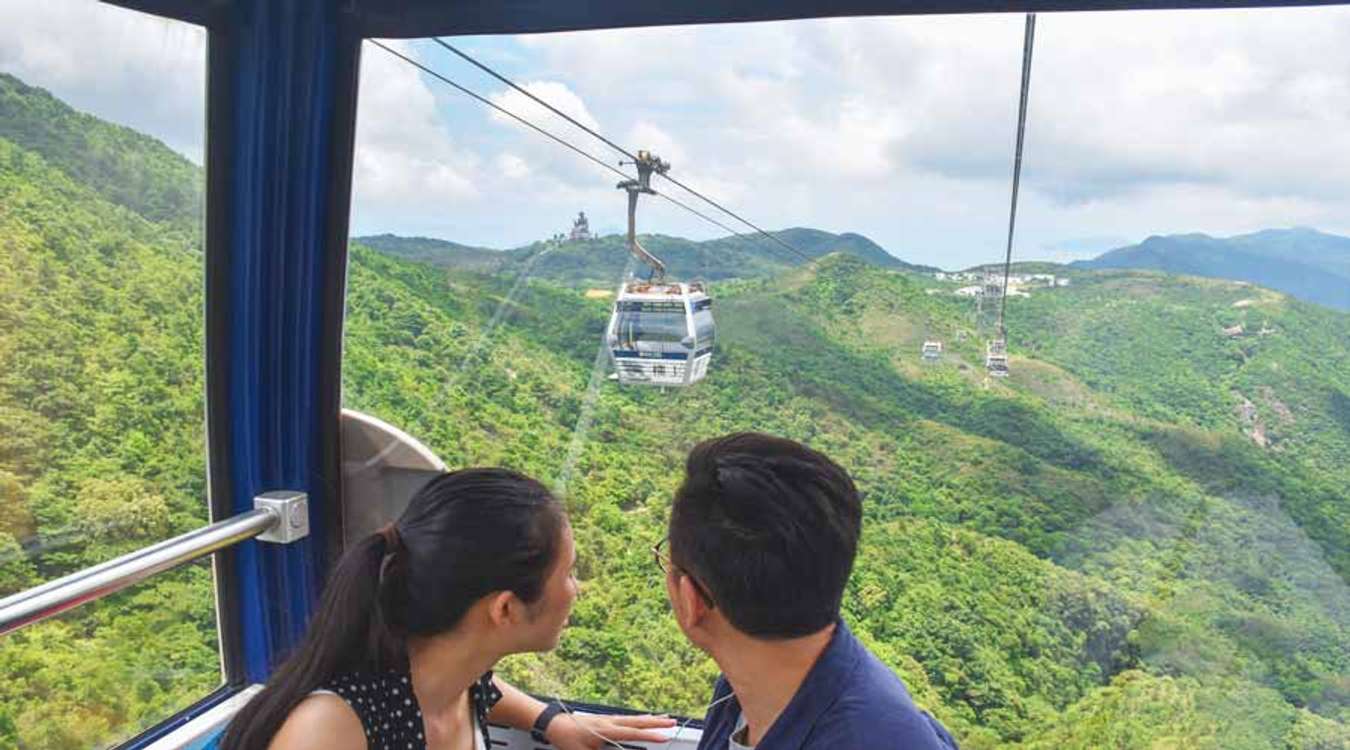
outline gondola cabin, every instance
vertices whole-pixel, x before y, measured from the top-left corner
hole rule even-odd
[[[943,349],[942,342],[934,340],[926,340],[922,346],[921,353],[923,361],[927,363],[935,363],[941,360]]]
[[[697,281],[686,283],[630,280],[619,289],[607,333],[607,342],[619,382],[624,385],[687,386],[702,380],[707,374],[715,339],[715,325],[712,313],[712,300],[704,283]]]
[[[1000,338],[990,341],[987,346],[986,366],[989,376],[1002,378],[1009,376],[1009,362],[1005,339]]]

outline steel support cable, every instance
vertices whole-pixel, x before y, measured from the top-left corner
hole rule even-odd
[[[517,84],[495,70],[440,38],[432,37],[434,42],[516,91],[520,93],[609,146],[630,160],[637,161],[638,157],[627,149],[538,96]],[[813,260],[810,256],[775,235],[770,233],[714,200],[667,174],[656,173],[660,176],[752,229],[759,234],[793,253],[807,262]]]
[[[717,220],[712,218],[677,199],[657,191],[656,196],[662,198],[692,214],[722,229],[737,238],[754,246],[753,240],[747,236],[735,231]]]
[[[1008,231],[1004,270],[1004,276],[998,321],[998,336],[1006,340],[1005,319],[1018,199],[1029,94],[1030,78],[1034,38],[1036,13],[1028,13],[1026,17],[1024,39],[1019,106],[1016,136],[1015,156]]]
[[[427,66],[377,40],[370,39],[369,42],[470,97],[529,128],[625,179],[633,179],[630,175],[614,166],[574,145],[562,138],[540,127],[520,116],[500,106],[483,96],[457,83]]]
[[[803,259],[806,262],[811,262],[813,258],[775,235],[766,231],[755,224],[673,177],[666,174],[658,174],[663,178],[700,199],[755,230],[759,234],[774,242]]]
[[[628,150],[529,91],[518,85],[506,77],[480,61],[441,39],[433,36],[432,41],[478,68],[484,72],[522,94],[601,141],[632,161],[637,161],[638,157]]]
[[[615,166],[593,155],[479,94],[459,84],[429,67],[377,40],[371,39],[367,41],[462,93],[523,125],[528,128],[627,180],[635,179]],[[745,242],[754,244],[749,238],[677,199],[659,192],[655,195],[723,230]]]

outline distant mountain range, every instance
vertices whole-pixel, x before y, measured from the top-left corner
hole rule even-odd
[[[1073,262],[1074,267],[1096,269],[1117,268],[1150,269],[1172,273],[1246,281],[1284,292],[1301,299],[1341,310],[1350,310],[1350,238],[1328,234],[1305,228],[1267,230],[1226,238],[1218,238],[1203,234],[1153,236],[1138,244],[1113,250],[1091,260]]]
[[[810,228],[792,228],[773,232],[776,237],[800,251],[800,255],[762,237],[730,237],[701,241],[663,235],[642,235],[642,244],[666,263],[671,277],[715,280],[768,276],[835,252],[855,256],[878,267],[923,272],[937,271],[934,267],[911,264],[897,258],[869,239],[856,233],[837,234]],[[437,239],[384,234],[353,238],[353,242],[376,249],[388,255],[450,268],[487,272],[505,271],[529,261],[534,275],[567,283],[617,283],[629,257],[623,236],[611,235],[588,241],[564,242],[555,246],[542,242],[508,250],[496,250]]]
[[[1168,273],[1235,280],[1257,284],[1335,309],[1350,310],[1350,239],[1305,228],[1267,230],[1225,239],[1198,233],[1149,237],[1141,243],[1115,249],[1090,260],[1076,261],[1068,265],[1080,269],[1145,269]],[[571,284],[604,284],[616,282],[629,257],[622,237],[614,234],[585,242],[565,242],[555,246],[542,242],[503,251],[437,239],[384,234],[353,238],[355,242],[399,258],[456,269],[490,273],[503,272],[530,262],[532,275]],[[715,280],[769,276],[806,262],[804,258],[768,240],[731,237],[699,241],[663,235],[643,235],[642,244],[667,263],[671,277]],[[837,234],[812,228],[790,228],[773,233],[811,260],[836,252],[854,256],[879,267],[925,273],[940,269],[902,261],[866,237],[855,233]],[[1037,269],[1054,273],[1054,264],[1036,262]],[[1029,265],[1022,261],[1017,267],[1026,271]]]

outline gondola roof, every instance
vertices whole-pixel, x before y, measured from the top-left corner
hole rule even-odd
[[[688,0],[677,4],[664,0],[477,0],[470,2],[435,0],[329,0],[352,17],[361,36],[390,38],[485,34],[534,33],[627,27],[766,21],[826,17],[1024,12],[1086,11],[1145,9],[1225,9],[1349,4],[1350,0],[1041,0],[1013,2],[987,0]],[[117,5],[162,16],[217,27],[229,16],[230,0],[106,0]]]

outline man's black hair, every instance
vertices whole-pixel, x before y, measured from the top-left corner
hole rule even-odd
[[[670,525],[671,561],[705,587],[715,605],[734,627],[750,636],[773,639],[795,638],[816,632],[836,621],[855,556],[861,527],[861,499],[847,471],[822,454],[792,440],[756,433],[738,433],[700,443],[688,455],[685,480],[675,496]]]

